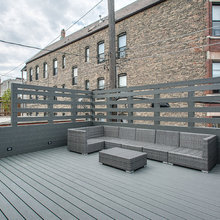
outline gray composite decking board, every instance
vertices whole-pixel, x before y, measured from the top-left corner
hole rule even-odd
[[[89,202],[92,203],[92,196],[94,196],[94,203],[92,205],[99,209],[107,210],[109,215],[112,207],[112,216],[123,216],[120,212],[126,209],[124,206],[130,205],[126,208],[131,213],[138,215],[138,212],[147,214],[148,209],[149,217],[155,215],[150,219],[161,219],[163,215],[167,219],[176,219],[180,218],[187,219],[218,219],[220,215],[220,202],[218,189],[220,182],[220,166],[215,167],[212,172],[208,174],[204,174],[198,171],[174,166],[170,166],[154,161],[148,161],[147,167],[139,170],[132,174],[128,174],[122,171],[98,163],[98,155],[97,153],[86,156],[67,151],[66,147],[62,147],[0,159],[0,170],[7,176],[1,175],[1,180],[30,206],[35,210],[44,209],[48,210],[33,198],[40,200],[45,205],[58,213],[56,204],[50,199],[54,199],[52,192],[56,193],[61,192],[55,185],[60,186],[65,191],[69,190],[70,195],[62,194],[65,198],[82,194],[84,199],[90,198]],[[44,185],[50,187],[52,185],[47,182],[52,180],[54,185],[51,189],[51,193],[44,189]],[[38,187],[43,190],[43,193],[47,192],[48,198],[32,187]],[[6,203],[14,212],[18,213],[16,209],[9,203]],[[100,198],[102,192],[104,197],[99,200],[102,204],[98,204],[96,198]],[[104,202],[111,205],[111,207],[104,208]],[[10,194],[6,199],[14,201]],[[24,190],[28,191],[34,198],[29,195]],[[120,206],[118,202],[126,202]],[[42,184],[36,183],[43,179]],[[39,206],[34,205],[31,199]],[[163,210],[167,207],[167,213]],[[112,206],[113,201],[117,204]],[[79,194],[75,194],[77,190]],[[153,213],[156,209],[157,213]],[[26,206],[27,210],[30,207]],[[58,200],[55,202],[62,202]]]
[[[39,215],[44,216],[44,218],[53,219],[60,219],[57,217],[49,210],[39,202],[32,197],[26,192],[25,191],[26,189],[24,190],[15,184],[10,180],[1,174],[0,173],[1,180],[4,180],[5,184],[6,184],[21,198],[33,208]],[[23,209],[22,212],[24,211]]]
[[[201,217],[201,213],[203,213],[206,219],[207,217],[210,218],[214,217],[215,220],[216,218],[217,215],[218,216],[220,213],[218,212],[215,217],[214,215],[213,217],[212,214],[213,213],[208,214],[203,212],[204,208],[206,208],[206,205],[204,205],[205,204],[207,204],[205,201],[207,200],[204,200],[205,203],[203,204],[203,207],[199,207],[201,209],[198,209],[198,207],[196,207],[195,206],[195,210],[197,208],[197,213],[198,215],[198,211],[201,212],[200,215]],[[194,211],[195,213],[195,211],[191,209],[192,214]],[[182,205],[181,209],[184,209]],[[132,192],[129,192],[129,196],[131,193]],[[96,179],[96,177],[92,177],[95,179]],[[116,184],[113,183],[115,187]],[[159,196],[158,201],[160,198]],[[78,171],[78,166],[77,169]],[[149,191],[148,193],[150,193]],[[176,200],[175,202],[177,202]],[[193,205],[192,203],[191,205]],[[51,158],[51,155],[50,156]]]
[[[34,174],[41,175],[44,179],[48,179],[48,181],[54,181],[52,182],[60,187],[62,187],[63,190],[70,190],[68,191],[70,192],[66,191],[66,195],[65,197],[69,199],[71,201],[72,199],[72,202],[76,202],[76,197],[74,201],[73,199],[70,195],[74,195],[75,194],[79,199],[81,195],[81,199],[83,199],[83,195],[78,192],[77,191],[77,190],[74,191],[70,188],[72,187],[66,187],[66,185],[64,184],[60,184],[60,182],[56,181],[55,178],[50,178],[45,174],[43,174],[43,168],[41,171],[37,171],[37,169],[29,169],[30,167],[31,166],[27,165],[27,169],[31,170],[29,174],[30,176],[32,171],[36,173]],[[101,214],[101,213],[98,215],[94,213],[91,212],[92,215],[93,213],[93,216],[99,219],[110,219],[114,218],[114,215],[112,217],[112,218],[107,216],[107,214],[112,214],[114,214],[113,211],[111,209],[110,211],[106,209],[105,209],[104,205],[102,205],[100,210],[104,210],[101,212],[106,213],[106,214]],[[95,200],[91,201],[90,205],[94,207]],[[126,216],[119,216],[119,214],[118,213],[118,217],[120,217],[120,219],[129,219],[124,217]],[[88,207],[84,207],[85,210],[89,211],[89,209]],[[85,197],[85,201],[87,201],[89,200],[88,196],[86,199]],[[16,163],[16,166],[19,166],[19,163]],[[62,192],[63,197],[64,196],[65,192]],[[74,184],[74,182],[70,182],[70,184]],[[53,190],[57,192],[57,189],[53,189]],[[95,208],[93,212],[96,211]],[[24,171],[23,169],[22,173]],[[70,191],[72,190],[73,192]],[[20,171],[20,168],[19,169]],[[56,184],[57,183],[59,184]],[[82,208],[82,205],[81,206]]]
[[[57,172],[57,169],[55,174],[53,174],[55,179],[56,175],[57,176],[61,178],[62,180],[62,178],[66,178],[67,182],[68,182],[68,176],[70,175],[66,175],[67,176],[65,177],[65,175],[62,175],[65,171],[64,169],[62,172]],[[78,180],[80,185],[84,185],[88,187],[89,184],[87,183],[86,185],[86,180],[89,180],[85,178],[81,180],[79,178]],[[88,194],[91,192],[88,190],[94,190],[94,187],[91,188],[91,185],[90,188],[91,189],[85,190],[85,189],[84,187],[84,191],[86,191],[87,195]],[[178,219],[178,216],[176,215],[171,215],[167,217]],[[150,205],[150,203],[147,204],[142,202],[142,208],[145,208],[146,205]],[[138,200],[134,201],[132,202],[134,202],[140,206],[141,206],[141,205],[140,201],[136,201]],[[70,182],[77,178],[77,176],[75,176],[71,181],[71,178],[69,178],[69,182],[72,183]],[[149,217],[154,217],[155,219],[155,216],[150,216],[153,214],[148,213]],[[43,169],[43,170],[48,168],[48,164],[46,167],[42,167]],[[83,190],[82,186],[81,189],[80,188],[79,186],[77,190]],[[131,197],[128,197],[130,198],[126,200],[133,200],[131,199],[135,200]],[[107,187],[108,192],[110,192],[112,191],[108,188]],[[42,165],[42,161],[41,164],[35,164],[38,166]],[[123,194],[121,197],[125,197],[127,196]],[[120,194],[120,191],[116,192],[119,194]],[[152,207],[152,210],[156,208],[154,207]],[[51,169],[51,173],[53,170],[54,169]],[[33,163],[33,159],[32,162],[28,162],[31,163]],[[102,184],[104,185],[103,182]],[[102,186],[101,188],[103,188]],[[155,210],[154,211],[155,213]]]
[[[8,220],[6,216],[0,208],[0,219],[3,220]]]
[[[211,216],[207,215],[211,218],[213,216],[209,215]],[[49,157],[51,158],[51,153]],[[69,156],[69,152],[67,152],[68,154]],[[81,156],[81,158],[84,158],[82,156]],[[92,156],[91,154],[90,157]],[[83,159],[80,159],[80,161],[81,160]],[[78,171],[78,166],[77,169]],[[42,157],[40,158],[42,159]],[[39,151],[39,153],[40,153],[40,152]],[[59,154],[60,156],[60,153]],[[43,154],[42,155],[43,157]],[[34,160],[34,157],[33,158]],[[38,158],[38,157],[37,156],[37,158]],[[56,157],[55,156],[55,158],[56,158]],[[42,161],[43,160],[41,160],[41,161]],[[51,162],[51,161],[50,160],[50,162]],[[95,177],[94,178],[95,180]],[[202,212],[202,209],[201,210]],[[200,216],[201,216],[201,215],[200,214]],[[218,216],[218,215],[217,214],[217,216]],[[206,217],[207,219],[207,216]],[[216,217],[215,218],[216,220]]]
[[[182,215],[187,215],[187,213],[184,213],[184,211],[178,210],[177,206],[174,208],[172,208],[171,209],[172,211],[169,210],[170,208],[169,206],[163,207],[161,207],[162,204],[163,203],[159,204],[154,202],[155,201],[150,200],[148,204],[146,203],[147,199],[145,198],[146,201],[144,201],[144,197],[143,196],[142,200],[136,200],[135,202],[140,205],[141,204],[140,201],[142,202],[142,205],[148,205],[148,206],[152,204],[153,203],[155,203],[155,206],[150,208],[155,211],[155,207],[156,207],[158,207],[158,205],[162,208],[161,209],[166,210],[168,215],[170,211],[171,214],[173,210],[173,216],[172,214],[169,216],[170,215],[165,216],[170,219],[172,218],[177,219]],[[132,197],[130,197],[130,194],[132,194],[132,192],[129,192],[129,196],[124,194],[123,193],[122,197],[128,197],[128,200],[134,200],[134,196]],[[214,219],[216,219],[216,217],[212,218],[211,217],[210,215],[205,215],[205,218]],[[85,183],[86,179],[86,177],[80,181],[83,183]],[[193,216],[189,214],[188,214],[188,218],[193,219]],[[121,194],[120,190],[118,190],[117,193],[118,195]],[[113,190],[110,190],[110,186],[109,185],[108,191],[110,192]],[[65,171],[65,167],[63,171],[63,172],[60,173],[66,172]],[[105,184],[104,180],[102,184],[105,185]],[[57,174],[59,173],[56,170]],[[141,197],[141,194],[138,196]],[[176,211],[176,215],[174,214]],[[161,210],[161,214],[162,212],[162,210]],[[46,167],[48,166],[47,164]],[[92,181],[91,179],[90,181]],[[123,188],[122,186],[121,188]],[[193,211],[192,209],[191,211]],[[179,217],[178,215],[179,213]],[[33,163],[33,160],[32,161]]]
[[[126,209],[125,212],[127,215],[133,219],[146,219],[146,216],[140,216],[145,214],[140,212],[144,212],[143,211],[139,209],[139,213],[141,214],[134,213],[133,211]],[[152,218],[156,219],[157,215],[154,215],[148,212],[149,213],[144,213],[150,216],[148,217],[154,217]],[[104,219],[103,216],[95,216],[99,219]],[[120,200],[119,202],[118,200],[118,204],[122,203],[122,205],[125,201]],[[78,188],[78,190],[82,190],[86,191],[86,189],[84,188]],[[97,194],[93,194],[94,198],[99,196]],[[99,199],[103,199],[101,194],[99,197]],[[109,200],[111,195],[108,194]],[[85,209],[89,211],[87,206],[87,209],[85,206]],[[71,181],[73,181],[72,184],[74,184],[74,179]],[[138,209],[135,207],[131,207],[135,210],[135,208]],[[87,191],[88,194],[91,191]],[[117,217],[121,219],[121,217],[119,216]],[[83,182],[79,183],[82,184],[83,184]],[[108,202],[108,200],[104,201],[107,202]],[[122,207],[118,207],[121,208],[122,210]],[[127,204],[128,206],[130,205],[128,204]],[[16,166],[18,165],[17,163]],[[116,200],[115,201],[116,203]],[[161,220],[161,217],[160,218]]]
[[[204,202],[207,204],[207,200],[206,199],[208,198],[204,198],[203,201]],[[187,169],[183,168],[181,169],[183,169],[191,172],[192,170]],[[194,172],[201,175],[201,173],[197,171]],[[215,206],[216,204],[214,201],[212,205],[211,203],[211,205]],[[196,202],[198,200],[197,196],[196,198],[194,198]],[[180,187],[179,192],[180,194],[181,192],[180,193],[181,188]],[[190,197],[190,199],[193,199],[193,198],[194,197]],[[167,167],[169,168],[169,166],[164,166]],[[218,202],[219,202],[219,200],[215,201]],[[165,190],[169,190],[167,189],[165,188]],[[163,185],[162,188],[164,188]],[[177,168],[179,168],[178,166]]]
[[[9,219],[23,220],[25,219],[12,205],[0,192],[0,207],[2,211],[3,212],[0,212],[1,214],[5,213],[3,214]]]
[[[44,219],[41,216],[32,209],[29,206],[28,208],[27,204],[20,198],[16,194],[15,195],[11,189],[9,189],[6,185],[5,186],[1,180],[1,193],[5,195],[6,196],[7,194],[7,199],[11,202],[24,217],[24,218],[37,219]]]
[[[172,178],[175,173],[166,171],[170,171],[170,169],[177,169],[175,170],[179,173],[180,169],[182,169],[182,172],[186,174],[187,174],[191,174],[187,176],[183,178],[183,177],[183,175],[179,175],[177,180],[175,178],[175,182],[173,181],[172,180],[171,185],[173,182],[174,187],[178,181],[178,186],[180,183],[182,184],[180,181],[179,183],[178,179],[185,178],[187,178],[187,179],[196,175],[199,177],[201,176],[201,173],[195,170],[188,169],[179,167],[172,166],[174,167],[167,166],[163,166],[159,168],[162,168],[156,173],[159,173],[161,169],[161,175],[163,176],[157,175],[158,178],[163,177],[163,181],[165,177],[169,182],[171,177]],[[60,148],[57,148],[57,149],[52,152],[54,152],[58,151],[58,153],[61,157],[62,154],[64,154],[64,151],[60,152],[62,151],[58,150]],[[207,190],[211,190],[211,188],[207,189],[207,187],[207,185],[200,189],[206,193]],[[194,187],[192,191],[189,191],[188,194],[191,195],[196,192],[194,191],[195,186]],[[181,187],[176,189],[177,190],[176,193],[181,193],[180,190],[184,190]],[[163,188],[166,190],[168,190],[163,184],[161,187],[161,184],[158,188],[158,189]],[[170,189],[175,193],[175,188],[172,186]],[[66,153],[68,154],[64,155],[64,156],[66,160],[66,156],[69,156],[69,152],[67,151]],[[218,192],[212,190],[213,192],[213,196],[217,194]],[[201,182],[204,179],[199,179],[197,182],[197,184]],[[203,201],[207,203],[206,199],[208,199],[205,196]],[[200,197],[203,197],[203,194],[197,194],[196,196],[200,195]],[[214,184],[217,186],[219,184],[217,181],[216,185],[214,181]],[[215,201],[220,203],[220,199],[219,199]],[[79,161],[78,161],[80,164],[81,159],[79,156]],[[210,173],[209,175],[210,177],[209,176],[210,180],[212,176]],[[156,175],[154,171],[151,175]],[[195,183],[194,181],[191,186],[195,185]],[[185,184],[183,180],[183,184],[182,186],[185,186]],[[193,181],[188,181],[190,182],[186,184],[189,186],[188,184]],[[167,178],[167,175],[171,175],[171,176]],[[159,164],[161,164],[156,162],[157,166]],[[164,175],[164,172],[166,172],[166,175]],[[170,184],[166,186],[170,187]],[[198,185],[196,187],[197,188],[200,186]],[[198,200],[197,196],[195,199]],[[193,173],[193,175],[191,175],[192,171]],[[211,204],[214,205],[215,205],[215,203]],[[99,167],[96,168],[96,169],[97,170]],[[151,172],[150,170],[147,172]],[[193,198],[192,196],[189,198]],[[210,195],[210,191],[209,194],[207,195]],[[202,178],[204,174],[203,173]],[[149,182],[146,183],[149,184]],[[220,206],[220,205],[218,206],[219,208]],[[55,157],[57,156],[56,154]],[[90,157],[92,156],[91,154]],[[89,170],[89,165],[88,168]],[[187,191],[185,191],[186,192],[187,194]],[[195,181],[195,177],[194,180]],[[188,191],[188,187],[187,188]]]
[[[11,177],[15,180],[16,179],[19,183],[27,186],[27,183],[34,187],[34,189],[36,189],[40,192],[44,194],[45,196],[51,200],[49,206],[47,203],[47,205],[50,209],[54,210],[53,212],[57,214],[60,218],[66,219],[71,218],[73,219],[78,218],[88,219],[95,218],[90,215],[86,213],[86,208],[85,211],[79,209],[59,195],[54,191],[42,185],[36,181],[22,174],[17,170],[15,171],[15,169],[11,168],[8,166],[7,168],[13,172],[14,171],[17,176],[11,173],[7,172],[6,172],[8,176],[13,176]],[[23,183],[20,182],[21,178],[23,181]],[[57,207],[55,207],[55,204],[57,204]]]
[[[57,205],[54,203],[49,199],[45,197],[40,193],[35,191],[34,188],[29,187],[29,186],[21,181],[17,181],[17,179],[14,175],[12,180],[16,182],[14,184],[11,180],[11,182],[5,178],[6,183],[8,184],[10,188],[14,190],[18,195],[19,193],[21,198],[22,196],[24,200],[34,209],[45,219],[61,219],[61,217],[65,217],[67,219],[74,219],[74,217],[68,213],[66,212]],[[6,171],[5,174],[6,175],[10,177],[10,173]],[[19,188],[18,185],[25,187],[23,188]],[[28,197],[27,194],[34,196],[32,197]],[[0,176],[3,178],[3,175]],[[3,170],[2,166],[1,169]]]

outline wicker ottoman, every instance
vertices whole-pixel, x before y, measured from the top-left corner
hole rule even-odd
[[[142,152],[135,151],[121,148],[116,147],[114,148],[108,149],[100,151],[99,154],[99,162],[103,164],[118,168],[126,171],[127,172],[131,173],[136,170],[140,168],[145,166],[147,163],[147,154]]]

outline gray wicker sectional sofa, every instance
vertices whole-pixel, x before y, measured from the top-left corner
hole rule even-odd
[[[118,147],[147,153],[148,159],[151,159],[165,162],[205,171],[211,170],[215,165],[217,161],[217,139],[215,135],[191,133],[172,131],[159,130],[112,126],[103,125],[105,126],[94,126],[70,129],[68,129],[68,150],[76,152],[86,154],[114,147]]]

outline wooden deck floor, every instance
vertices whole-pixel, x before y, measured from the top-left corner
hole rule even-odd
[[[220,219],[220,165],[216,166],[210,174],[205,174],[199,171],[173,166],[163,164],[159,162],[149,161],[147,167],[139,170],[132,174],[106,166],[99,164],[98,159],[98,153],[85,156],[67,151],[66,147],[52,149],[0,159],[0,219],[69,219],[162,219],[198,219],[213,220]]]

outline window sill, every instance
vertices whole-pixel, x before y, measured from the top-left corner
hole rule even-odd
[[[211,35],[207,36],[207,38],[212,39],[219,39],[220,41],[220,36],[209,36]]]

